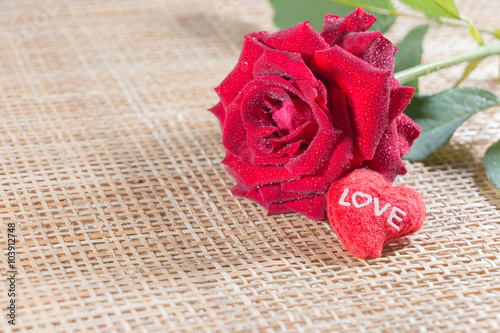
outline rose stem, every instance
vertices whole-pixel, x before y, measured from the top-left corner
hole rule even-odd
[[[402,84],[413,80],[419,77],[444,68],[460,63],[484,58],[496,54],[500,54],[500,41],[495,41],[481,46],[473,50],[456,55],[423,65],[419,65],[399,72],[395,74],[396,79]]]

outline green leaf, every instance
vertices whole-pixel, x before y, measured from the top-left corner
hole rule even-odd
[[[500,29],[496,29],[495,28],[494,33],[495,38],[500,39]]]
[[[424,25],[415,28],[409,32],[403,40],[397,44],[399,49],[395,57],[395,62],[394,71],[395,73],[421,64],[421,61],[423,49],[422,47],[423,39],[427,32],[429,27],[428,25]],[[405,84],[405,85],[415,87],[418,92],[418,78],[416,79]]]
[[[280,29],[284,29],[304,21],[308,20],[312,27],[320,32],[326,15],[328,13],[340,16],[344,16],[353,11],[357,5],[364,6],[375,7],[387,11],[388,15],[378,14],[372,14],[377,18],[377,22],[372,26],[372,30],[379,30],[384,33],[395,22],[395,16],[390,15],[394,10],[390,0],[360,0],[356,1],[346,0],[270,0],[271,3],[275,10],[275,14],[274,19],[275,23]]]
[[[486,174],[492,183],[500,190],[500,141],[499,141],[488,148],[483,159],[483,163]]]
[[[401,2],[406,4],[415,9],[422,12],[427,15],[431,16],[438,17],[461,18],[456,7],[453,0],[400,0]]]
[[[415,161],[420,161],[425,159],[430,156],[433,152],[448,142],[455,131],[463,122],[479,111],[500,103],[500,99],[496,96],[488,91],[472,87],[455,88],[433,95],[428,95],[414,96],[405,113],[417,123],[422,129],[420,136],[414,143],[411,152],[404,158]]]
[[[468,76],[477,66],[484,58],[480,59],[478,59],[476,60],[470,61],[465,69],[463,74],[461,78],[455,83],[454,87],[456,87],[464,80],[468,77]]]
[[[479,45],[483,45],[485,44],[484,41],[480,35],[478,30],[476,26],[473,22],[472,20],[468,22],[468,26],[470,35],[472,36]]]

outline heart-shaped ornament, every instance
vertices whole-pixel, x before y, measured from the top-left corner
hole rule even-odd
[[[426,217],[426,210],[423,196],[413,189],[400,186],[395,187],[376,172],[364,169],[358,169],[333,184],[328,193],[328,214],[331,225],[344,246],[353,254],[359,258],[377,258],[381,256],[383,246],[390,241],[399,238],[409,235],[421,229]]]

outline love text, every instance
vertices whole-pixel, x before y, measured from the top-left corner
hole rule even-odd
[[[385,212],[391,207],[391,203],[386,203],[382,208],[379,198],[370,196],[372,195],[361,192],[354,192],[351,197],[351,201],[352,202],[347,201],[349,193],[349,189],[345,188],[339,201],[339,204],[345,206],[351,206],[351,202],[355,208],[361,208],[370,205],[373,201],[373,212],[376,217],[381,216]],[[396,220],[400,222],[403,221],[403,217],[407,215],[405,211],[395,206],[392,206],[387,222],[395,229],[399,231],[400,227],[393,222]]]

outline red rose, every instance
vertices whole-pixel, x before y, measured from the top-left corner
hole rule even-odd
[[[232,190],[233,194],[243,196],[256,201],[269,210],[268,214],[291,212],[301,212],[309,218],[320,220],[326,218],[326,193],[331,185],[348,171],[358,168],[368,168],[378,172],[392,182],[397,174],[403,174],[407,171],[400,157],[409,152],[412,142],[419,136],[420,128],[402,112],[410,102],[414,89],[399,85],[393,74],[394,58],[397,48],[379,32],[367,32],[376,19],[359,8],[344,18],[328,14],[320,35],[306,22],[275,33],[256,32],[246,35],[238,64],[216,89],[221,101],[210,110],[219,118],[227,154],[222,162],[238,183]]]

